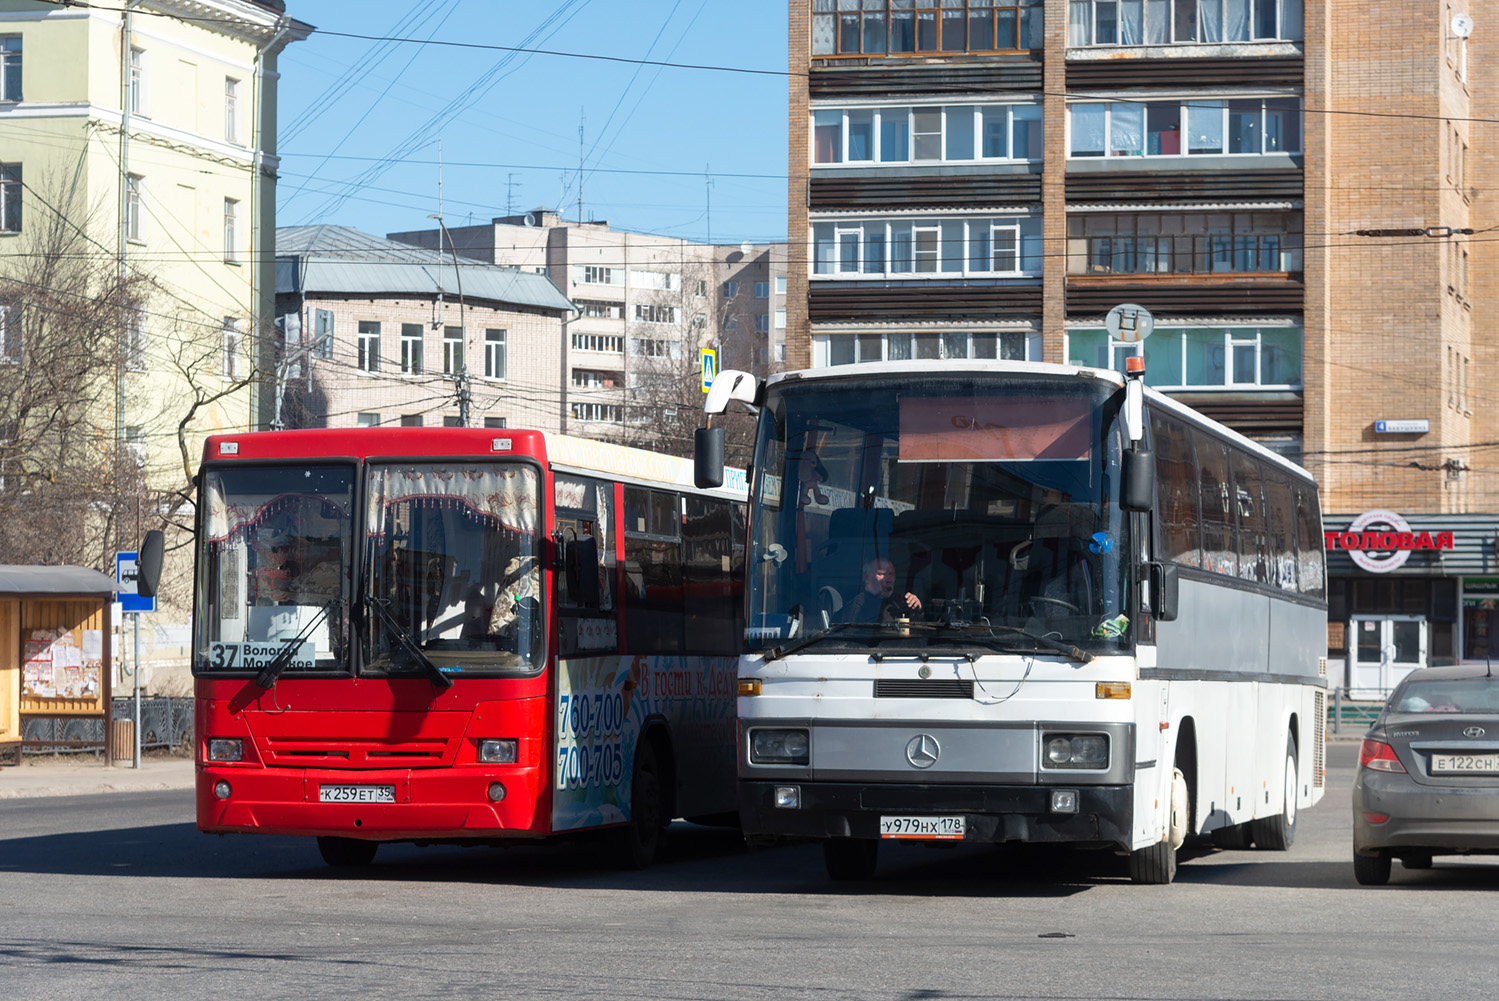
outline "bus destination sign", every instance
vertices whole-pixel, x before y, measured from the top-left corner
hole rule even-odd
[[[209,644],[209,660],[211,668],[223,670],[242,670],[259,671],[271,664],[286,646],[286,641],[278,642],[213,642]],[[286,667],[291,670],[313,670],[315,665],[315,653],[313,642],[304,640],[297,647]]]

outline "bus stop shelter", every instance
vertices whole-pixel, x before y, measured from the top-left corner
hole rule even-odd
[[[0,565],[0,759],[13,755],[19,763],[23,718],[56,717],[100,721],[107,762],[113,760],[112,735],[109,724],[111,676],[110,614],[117,583],[107,575],[85,567]],[[61,742],[98,745],[97,739]]]

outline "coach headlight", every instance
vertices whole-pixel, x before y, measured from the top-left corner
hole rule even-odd
[[[755,764],[782,764],[805,765],[809,763],[809,732],[805,729],[778,729],[762,728],[750,731],[750,761]]]
[[[1064,734],[1050,733],[1043,736],[1044,746],[1043,767],[1063,769],[1102,769],[1108,766],[1108,737],[1100,734]]]
[[[515,764],[518,760],[518,738],[502,738],[500,739],[486,739],[479,742],[478,760],[483,763],[494,763]]]
[[[214,762],[238,762],[243,759],[242,740],[237,738],[211,738],[208,742],[208,760]]]

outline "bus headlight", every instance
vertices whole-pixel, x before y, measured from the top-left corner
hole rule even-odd
[[[495,763],[514,764],[518,762],[518,738],[505,738],[503,739],[486,739],[479,742],[478,761],[485,763]]]
[[[750,761],[756,764],[786,764],[805,765],[809,763],[809,732],[805,729],[765,729],[753,729],[750,734]]]
[[[211,738],[208,742],[208,760],[215,762],[238,762],[242,760],[242,740],[235,738]]]
[[[1042,767],[1066,769],[1101,769],[1108,766],[1108,736],[1097,734],[1046,734],[1043,738],[1045,750]]]

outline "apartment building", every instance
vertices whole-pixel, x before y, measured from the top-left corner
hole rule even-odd
[[[786,301],[784,245],[714,245],[611,228],[607,221],[570,222],[547,208],[471,226],[389,234],[391,240],[429,248],[442,247],[449,238],[459,254],[545,276],[578,308],[567,328],[558,375],[566,429],[577,435],[624,438],[638,444],[680,451],[690,446],[691,428],[697,426],[703,349],[716,350],[721,363],[766,369],[784,342],[775,323]]]
[[[277,231],[276,323],[284,338],[276,366],[273,427],[431,426],[518,427],[547,431],[560,431],[564,404],[556,386],[564,324],[575,308],[544,276],[382,239],[346,226],[285,227]]]
[[[1148,383],[1307,466],[1321,481],[1328,536],[1332,683],[1377,690],[1410,666],[1484,657],[1499,577],[1499,467],[1485,443],[1496,440],[1493,406],[1473,378],[1493,351],[1479,336],[1497,275],[1481,231],[1492,222],[1494,160],[1481,140],[1491,128],[1493,3],[1420,0],[1392,5],[1352,0],[791,0],[790,17],[788,365],[825,366],[874,359],[1026,359],[1118,368],[1135,347],[1111,339],[1102,321],[1110,307],[1130,302],[1151,310],[1156,328],[1143,346]],[[1412,548],[1427,533],[1452,545]]]

